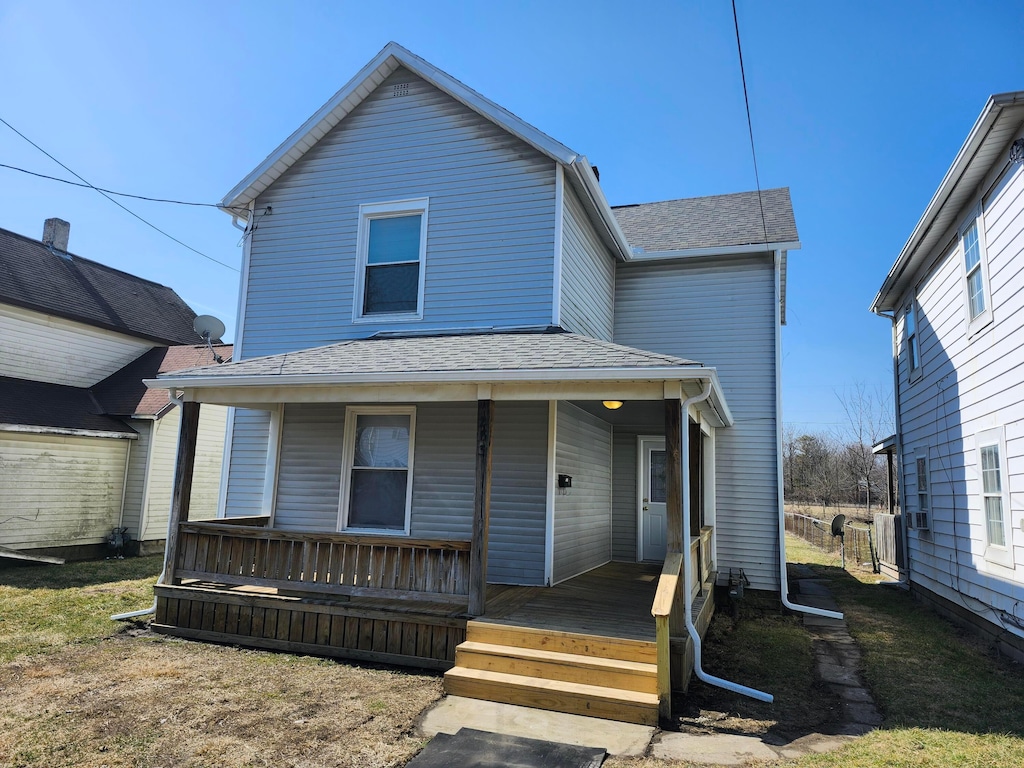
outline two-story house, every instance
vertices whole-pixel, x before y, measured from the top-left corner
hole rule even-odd
[[[221,206],[247,223],[235,361],[162,377],[150,384],[175,390],[185,402],[177,501],[165,583],[157,586],[157,630],[260,647],[444,668],[450,692],[650,723],[700,664],[700,638],[711,616],[716,573],[734,585],[785,593],[781,505],[779,358],[787,250],[800,247],[787,189],[610,208],[591,163],[578,154],[393,42],[228,194]],[[232,405],[222,520],[198,524],[187,519],[191,420],[209,404]]]
[[[128,551],[162,551],[167,528],[179,412],[164,391],[148,391],[142,381],[161,372],[214,363],[213,354],[192,328],[195,314],[172,289],[75,255],[68,250],[70,224],[59,219],[47,219],[41,241],[0,229],[0,556],[30,558],[53,556],[76,558],[108,554],[106,542],[114,527],[125,527],[134,543]],[[216,514],[227,408],[211,408],[204,412],[194,495],[196,517],[212,517]],[[230,358],[230,347],[218,346],[215,353]]]
[[[1002,649],[1024,657],[1024,538],[1019,497],[1024,469],[1024,375],[1021,368],[1024,327],[1024,175],[1024,91],[991,96],[874,299],[871,310],[892,320],[898,463],[905,551],[904,566],[911,591],[948,615],[981,631]]]

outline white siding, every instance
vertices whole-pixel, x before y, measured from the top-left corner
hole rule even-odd
[[[225,517],[259,515],[263,513],[263,498],[267,464],[267,450],[270,427],[270,411],[236,408],[235,413],[225,507]]]
[[[146,483],[147,463],[149,454],[153,422],[149,420],[127,420],[128,425],[137,432],[139,437],[131,446],[125,485],[123,510],[121,516],[121,524],[129,529],[130,534],[136,541],[139,537]]]
[[[613,333],[615,259],[594,230],[574,190],[567,183],[564,188],[561,292],[561,326],[568,330],[604,340],[611,340]]]
[[[735,419],[735,426],[719,431],[716,440],[717,482],[717,562],[719,569],[743,568],[754,588],[778,590],[778,519],[776,409],[774,270],[771,257],[736,259],[702,259],[698,262],[638,261],[618,265],[616,279],[615,342],[691,359],[717,368],[726,399]]]
[[[608,562],[611,558],[611,486],[612,480],[611,427],[605,422],[569,404],[559,402],[557,413],[556,440],[556,474],[572,475],[572,489],[556,490],[554,512],[553,581],[557,583]]]
[[[119,370],[153,347],[153,343],[68,320],[7,305],[0,304],[0,376],[79,387],[89,387]]]
[[[1024,489],[1024,388],[1022,382],[1024,323],[1024,169],[1019,165],[994,188],[983,209],[990,292],[987,297],[993,318],[992,325],[968,338],[967,330],[966,291],[960,247],[932,254],[940,259],[916,285],[921,375],[910,382],[902,313],[898,322],[902,466],[908,513],[917,511],[915,453],[928,452],[931,499],[931,531],[910,530],[908,537],[912,581],[992,621],[992,614],[975,601],[1013,613],[1024,598],[1024,534],[1021,529],[1020,496]],[[975,435],[999,427],[1004,428],[1009,505],[1003,513],[1009,515],[1014,567],[990,563],[985,558],[986,536],[981,502]],[[904,307],[914,298],[912,292],[903,297]],[[969,215],[963,210],[957,224]]]
[[[554,283],[555,168],[552,161],[404,69],[399,69],[260,197],[255,206],[259,225],[252,237],[241,359],[310,347],[368,335],[382,328],[403,329],[551,324]],[[418,322],[352,324],[358,206],[362,203],[396,201],[428,196],[429,204],[423,319]],[[393,96],[393,84],[409,83],[407,96]],[[260,215],[270,205],[272,215]]]
[[[181,411],[175,407],[156,422],[150,449],[151,454],[144,512],[140,539],[146,541],[158,541],[166,538],[172,494]],[[219,484],[223,453],[227,407],[204,404],[201,406],[189,510],[189,520],[207,520],[216,518]]]
[[[493,583],[543,584],[544,577],[545,506],[547,431],[547,403],[497,403],[493,439],[492,500],[487,579]],[[425,538],[470,539],[475,481],[477,403],[422,403],[417,405],[411,522],[411,536]],[[303,405],[288,405],[284,411],[274,527],[295,530],[337,531],[345,404]]]
[[[636,562],[638,557],[637,542],[638,505],[637,483],[638,431],[615,427],[613,439],[613,463],[612,554],[615,561]]]
[[[100,544],[119,522],[129,440],[123,439],[94,438],[0,432],[0,546],[22,549]]]

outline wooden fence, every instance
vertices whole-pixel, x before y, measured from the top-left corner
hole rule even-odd
[[[830,521],[822,520],[801,514],[785,512],[786,531],[803,539],[820,549],[838,556],[840,552],[840,537],[832,535]],[[848,522],[844,527],[844,539],[847,562],[875,564],[877,557],[874,547],[874,538],[870,527],[865,525],[855,525]]]
[[[469,542],[415,539],[381,536],[353,536],[285,531],[219,522],[181,522],[172,584],[184,579],[195,579],[223,584],[274,588],[292,593],[311,593],[459,604],[468,603],[470,568]]]

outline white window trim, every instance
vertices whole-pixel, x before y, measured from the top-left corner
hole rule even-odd
[[[410,536],[414,465],[416,406],[347,406],[345,414],[341,483],[338,518],[338,530],[350,534],[402,536]],[[388,529],[348,528],[348,518],[351,487],[351,475],[354,461],[356,428],[358,415],[408,415],[410,419],[409,432],[409,455],[407,471],[405,522],[403,530]]]
[[[918,448],[912,452],[911,459],[913,463],[915,482],[914,504],[910,521],[911,527],[917,530],[931,530],[933,498],[930,474],[930,467],[929,452],[927,448]],[[918,461],[924,461],[925,469],[923,480],[928,501],[928,507],[923,511],[920,507],[920,495],[922,483],[922,477],[918,469]],[[918,515],[925,514],[925,525],[921,525]]]
[[[904,319],[904,340],[907,353],[907,359],[908,381],[912,383],[920,379],[923,374],[923,362],[921,342],[920,314],[915,294],[905,308]],[[911,343],[911,337],[916,344],[918,364],[914,367]],[[914,332],[912,338],[907,329],[907,317],[913,318]]]
[[[989,281],[983,209],[979,206],[975,207],[958,229],[958,253],[964,293],[964,310],[968,337],[973,336],[991,324],[993,319],[992,308],[992,300]],[[964,235],[972,224],[976,226],[978,238],[979,258],[978,268],[982,278],[982,293],[985,303],[985,309],[975,318],[971,319],[970,299]]]
[[[357,237],[356,271],[354,283],[353,308],[353,323],[372,323],[411,322],[423,320],[429,198],[423,197],[398,201],[360,204]],[[369,223],[372,219],[393,217],[421,214],[419,257],[419,278],[417,302],[417,310],[413,312],[363,314],[363,307],[368,255]]]
[[[1010,568],[1014,567],[1012,528],[1010,519],[1009,482],[1004,431],[1001,427],[978,433],[975,438],[976,479],[978,484],[977,496],[985,545],[985,559],[990,562]],[[999,465],[1001,492],[1003,533],[1005,546],[994,545],[989,541],[987,513],[984,502],[986,497],[984,490],[981,449],[995,445],[999,451]]]

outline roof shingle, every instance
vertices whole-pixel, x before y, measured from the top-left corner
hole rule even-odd
[[[132,429],[117,419],[102,415],[101,409],[88,389],[5,377],[0,377],[0,423],[75,430],[85,430],[118,434],[133,433]]]
[[[788,187],[762,190],[760,205],[756,191],[613,207],[613,211],[630,245],[648,252],[654,252],[760,244],[766,242],[790,242],[799,240]],[[760,212],[763,204],[764,222]]]

